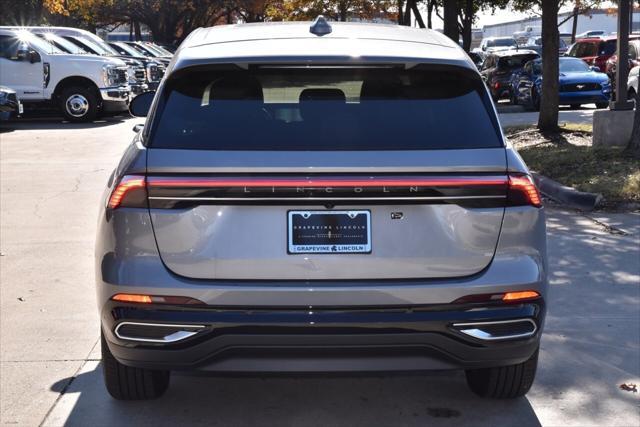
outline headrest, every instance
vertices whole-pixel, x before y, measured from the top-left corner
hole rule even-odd
[[[250,75],[242,74],[237,74],[219,78],[207,86],[204,95],[202,105],[208,105],[210,100],[248,100],[263,101],[263,94],[262,87],[258,79]]]

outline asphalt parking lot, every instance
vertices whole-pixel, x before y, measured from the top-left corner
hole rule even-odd
[[[558,208],[548,209],[550,276],[549,310],[543,339],[537,380],[527,397],[511,401],[482,400],[468,391],[462,372],[440,372],[424,375],[385,377],[235,378],[173,376],[171,389],[159,401],[121,403],[110,398],[103,387],[99,351],[99,325],[94,293],[93,246],[98,203],[105,181],[133,135],[131,128],[142,120],[115,117],[91,124],[67,124],[55,119],[36,119],[1,125],[0,142],[0,424],[24,426],[200,425],[355,426],[438,425],[449,426],[640,426],[640,394],[619,389],[622,383],[640,384],[640,213],[594,214],[587,216]]]

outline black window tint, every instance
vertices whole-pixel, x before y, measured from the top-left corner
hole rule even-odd
[[[501,147],[502,142],[488,107],[489,103],[481,80],[475,75],[450,70],[440,71],[347,68],[347,69],[267,68],[247,72],[192,72],[168,82],[150,137],[150,146],[160,148],[222,150],[404,150]]]
[[[4,35],[0,35],[0,57],[13,60],[16,60],[18,51],[20,48],[27,49],[26,43],[20,43],[16,37]]]
[[[599,54],[600,55],[604,55],[609,56],[615,54],[617,49],[617,41],[615,40],[610,40],[606,42],[604,42],[601,46],[601,50]]]

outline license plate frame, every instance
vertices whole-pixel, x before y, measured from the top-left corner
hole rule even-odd
[[[303,254],[338,254],[342,255],[361,254],[370,254],[372,250],[371,210],[338,210],[334,211],[316,210],[288,210],[287,215],[287,253],[292,255]],[[303,229],[294,227],[302,225],[313,227],[330,227],[328,228]],[[300,232],[306,232],[306,235],[301,235]],[[344,232],[351,233],[345,236]]]

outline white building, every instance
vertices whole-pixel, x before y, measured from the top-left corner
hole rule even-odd
[[[606,9],[592,10],[587,14],[578,16],[577,30],[576,34],[594,30],[602,30],[608,33],[617,32],[617,13],[610,14]],[[487,25],[483,27],[483,37],[506,36],[512,36],[515,32],[524,31],[526,27],[541,27],[541,17],[532,17],[515,21],[491,25]],[[640,9],[635,9],[633,15],[633,32],[640,32]],[[569,19],[559,27],[560,33],[572,33],[573,19]],[[558,22],[561,22],[571,15],[571,11],[559,14]]]

